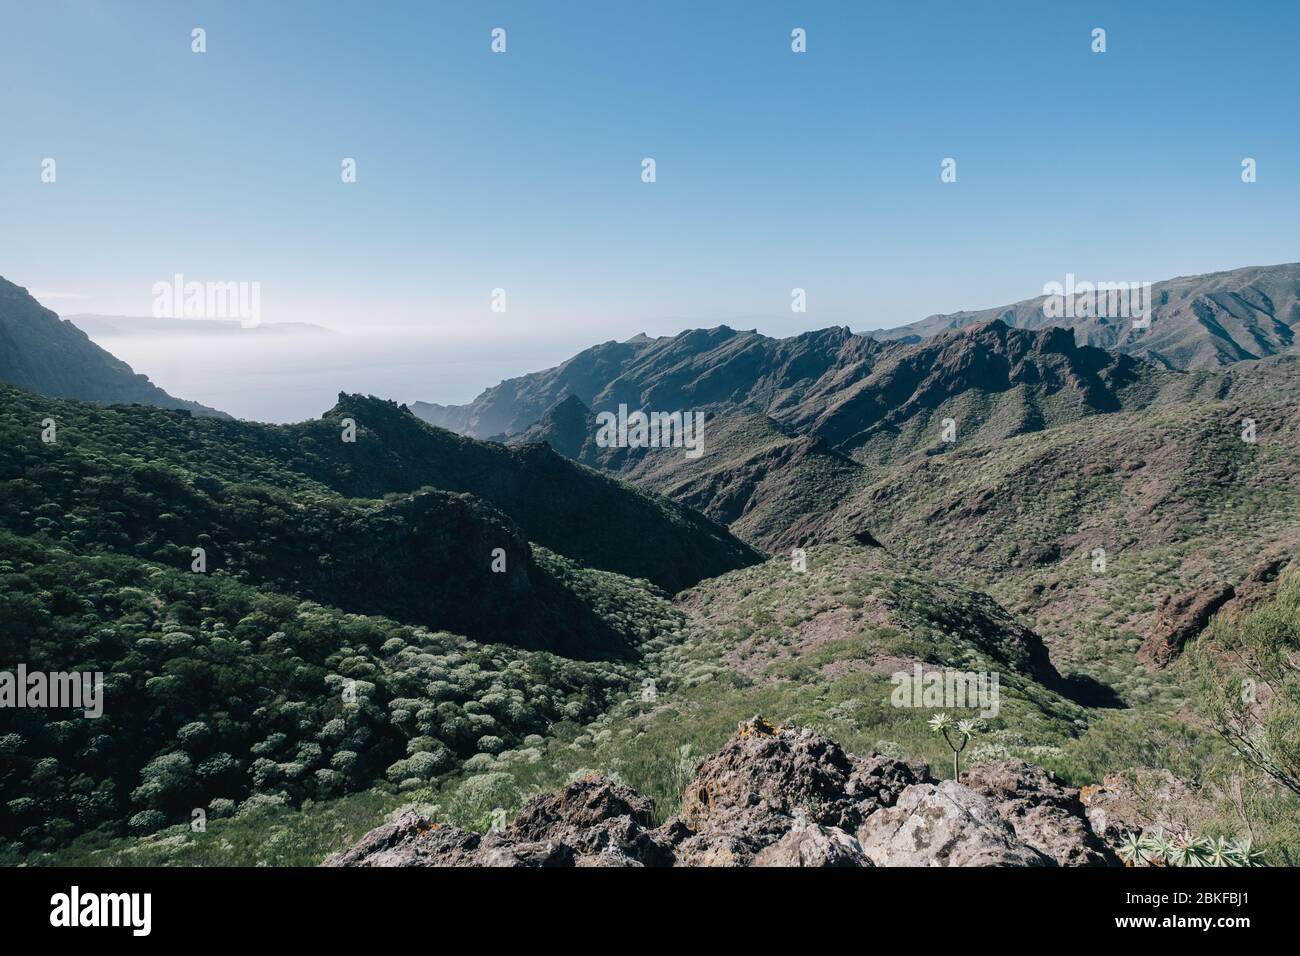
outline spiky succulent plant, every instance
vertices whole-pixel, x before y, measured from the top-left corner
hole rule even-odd
[[[1252,849],[1252,840],[1248,838],[1233,844],[1233,854],[1237,861],[1236,865],[1244,867],[1257,867],[1264,866],[1263,853]]]
[[[1203,851],[1196,841],[1188,838],[1182,838],[1174,842],[1171,858],[1172,865],[1180,867],[1196,867],[1204,865]]]
[[[1148,837],[1148,845],[1150,849],[1150,857],[1149,861],[1152,865],[1163,866],[1173,866],[1177,865],[1175,861],[1177,850],[1175,845],[1162,830],[1158,829]]]
[[[1139,831],[1127,831],[1122,838],[1118,851],[1120,857],[1127,866],[1137,867],[1149,865],[1150,861],[1151,848],[1149,840]]]

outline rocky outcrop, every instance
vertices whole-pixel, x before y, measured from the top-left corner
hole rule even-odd
[[[410,811],[365,835],[356,845],[325,860],[327,866],[741,866],[784,867],[1107,865],[1118,861],[1091,830],[1077,792],[1061,786],[1045,771],[1020,762],[975,767],[964,782],[936,782],[925,768],[878,754],[854,758],[833,742],[805,728],[776,726],[757,716],[743,723],[720,752],[703,762],[683,795],[681,816],[655,827],[653,802],[600,775],[585,776],[558,793],[533,797],[503,831],[484,836],[452,826],[438,825]]]
[[[877,866],[1054,866],[1055,860],[1019,839],[1013,827],[1002,818],[995,803],[962,784],[949,780],[938,784],[921,784],[908,788],[895,806],[875,813],[864,822],[857,835],[865,853]]]
[[[571,784],[562,793],[535,797],[524,806],[504,833],[505,839],[526,842],[555,842],[572,848],[579,858],[605,856],[604,865],[617,861],[650,866],[665,866],[674,863],[673,844],[669,834],[655,830],[653,801],[603,777],[592,776]]]
[[[1180,655],[1185,644],[1199,635],[1205,628],[1215,613],[1234,596],[1235,590],[1232,585],[1222,582],[1203,585],[1194,591],[1169,597],[1159,608],[1155,625],[1138,652],[1138,659],[1152,671],[1164,668]]]
[[[758,717],[741,724],[737,733],[718,754],[704,762],[683,795],[681,825],[692,833],[676,850],[680,865],[770,865],[774,855],[795,859],[863,859],[850,834],[873,811],[893,804],[907,787],[930,778],[927,770],[879,754],[864,758],[851,758],[837,744],[805,728],[777,727]],[[795,828],[800,828],[798,852],[785,838]],[[763,854],[779,842],[786,849]]]
[[[1119,865],[1120,861],[1110,847],[1092,831],[1078,790],[1061,786],[1051,772],[1023,761],[1006,761],[998,763],[977,765],[967,772],[963,782],[974,791],[994,801],[1001,818],[1010,824],[1021,841],[1052,858],[1059,866],[1098,866]]]
[[[470,865],[483,839],[478,834],[453,827],[436,824],[408,809],[394,821],[370,831],[353,847],[327,858],[323,866],[365,866],[370,867]]]
[[[1272,556],[1260,559],[1254,564],[1244,580],[1236,587],[1234,597],[1225,606],[1225,610],[1234,614],[1248,613],[1273,598],[1276,593],[1279,579],[1290,563],[1290,559],[1285,556]]]
[[[500,833],[492,832],[485,836],[453,826],[436,824],[410,810],[395,821],[372,830],[354,846],[325,860],[324,866],[478,866],[482,867],[671,866],[674,861],[670,829],[653,829],[653,802],[604,777],[590,776],[567,786],[563,792],[535,797],[520,810],[513,822]]]
[[[1213,802],[1198,793],[1168,770],[1147,769],[1106,775],[1102,784],[1084,787],[1080,794],[1090,830],[1114,849],[1118,849],[1127,834],[1157,831],[1169,834],[1197,832],[1215,818]]]
[[[762,850],[755,858],[752,865],[758,867],[826,867],[830,868],[863,867],[874,865],[865,854],[858,840],[838,828],[830,828],[799,821],[788,833],[775,843]]]
[[[904,788],[929,778],[927,769],[916,769],[901,761],[877,755],[861,760],[849,757],[838,745],[806,728],[780,728],[758,717],[741,725],[737,733],[719,753],[704,762],[682,798],[682,817],[686,824],[696,829],[722,826],[732,819],[760,818],[768,814],[789,818],[801,813],[814,823],[851,831],[876,808],[893,805]]]

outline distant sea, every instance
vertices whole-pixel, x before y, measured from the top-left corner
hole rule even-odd
[[[464,403],[503,379],[554,366],[594,342],[465,341],[414,332],[355,333],[245,332],[236,330],[228,333],[90,334],[94,341],[176,397],[200,402],[242,418],[280,424],[316,418],[333,406],[340,391],[365,393],[407,404],[419,400],[448,404]]]

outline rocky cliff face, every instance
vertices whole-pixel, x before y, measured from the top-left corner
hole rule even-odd
[[[1268,556],[1257,561],[1243,581],[1237,586],[1221,581],[1207,583],[1190,592],[1169,594],[1160,605],[1152,631],[1147,635],[1137,655],[1138,660],[1150,670],[1159,670],[1168,666],[1181,655],[1186,645],[1200,636],[1218,612],[1233,614],[1245,613],[1267,600],[1275,593],[1279,576],[1291,561],[1286,556]]]
[[[772,866],[817,867],[1014,865],[1051,867],[1118,865],[1114,851],[1093,832],[1077,791],[1060,786],[1046,771],[1015,760],[976,767],[962,781],[935,782],[926,768],[877,754],[857,758],[807,728],[778,727],[757,716],[742,723],[725,748],[702,764],[684,794],[681,816],[655,826],[653,802],[604,777],[591,776],[570,784],[562,793],[535,797],[503,831],[482,835],[429,821],[411,810],[365,835],[356,845],[325,860],[325,866]]]

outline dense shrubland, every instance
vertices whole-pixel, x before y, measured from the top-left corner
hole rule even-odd
[[[25,661],[30,669],[104,672],[104,714],[98,720],[51,709],[0,710],[0,831],[26,848],[49,847],[86,830],[146,833],[189,818],[196,808],[216,818],[270,803],[291,805],[331,797],[384,782],[397,789],[425,785],[478,754],[493,754],[563,723],[587,723],[638,681],[641,671],[631,663],[578,661],[473,641],[380,618],[351,614],[250,587],[223,575],[191,575],[121,556],[80,557],[0,533],[0,662]],[[626,605],[628,625],[647,635],[675,621],[671,612],[641,618]]]
[[[645,648],[674,639],[682,620],[655,585],[581,563],[534,543],[513,517],[463,488],[423,485],[490,484],[487,473],[455,476],[456,463],[437,464],[439,451],[489,463],[507,451],[436,432],[391,403],[354,398],[346,411],[359,418],[359,445],[340,442],[340,418],[283,427],[192,417],[183,412],[51,400],[0,384],[0,670],[103,672],[104,716],[46,708],[0,710],[0,843],[9,855],[58,848],[79,835],[140,835],[189,821],[198,809],[211,821],[374,789],[396,793],[437,784],[469,763],[589,722],[641,683]],[[615,529],[633,519],[654,527],[646,537],[673,542],[666,555],[630,548],[641,567],[664,569],[697,530],[680,509],[568,464],[547,470],[516,459],[513,479],[552,501],[546,520],[612,499]],[[747,550],[723,533],[705,539],[696,566],[746,558]],[[57,441],[41,441],[46,416],[57,422]],[[497,548],[504,552],[504,571],[491,570]],[[666,578],[698,572],[672,567]]]

